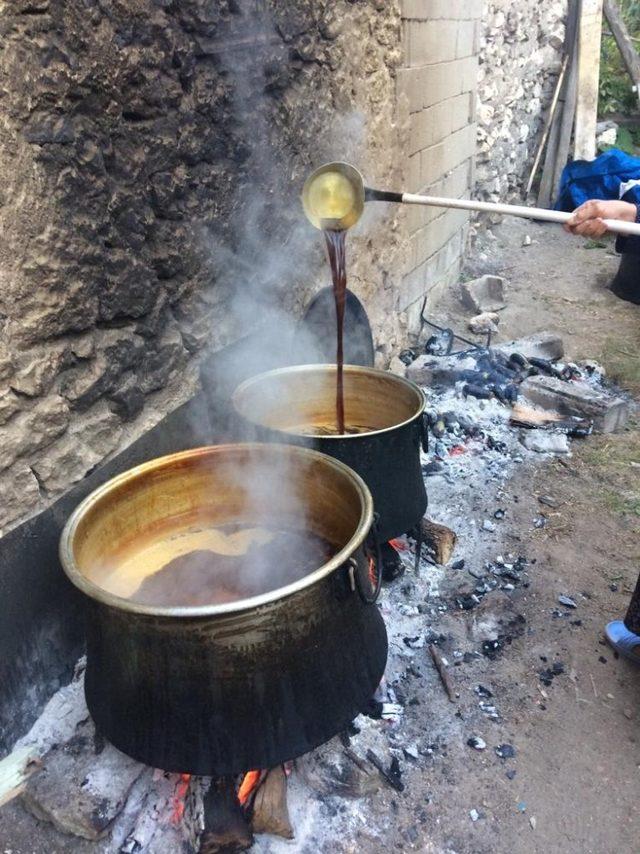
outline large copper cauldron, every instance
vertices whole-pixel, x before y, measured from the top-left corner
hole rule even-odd
[[[379,518],[379,536],[385,541],[415,529],[426,511],[427,498],[420,462],[420,446],[426,447],[427,438],[423,416],[425,400],[421,389],[410,381],[390,373],[366,367],[344,365],[345,423],[359,432],[351,434],[331,434],[336,422],[336,365],[304,365],[270,371],[248,379],[237,388],[233,396],[233,407],[259,440],[287,442],[311,447],[342,461],[361,476],[371,491],[375,510]]]
[[[362,480],[341,463],[313,451],[282,445],[228,445],[192,450],[153,460],[115,478],[90,495],[70,517],[61,538],[60,553],[67,576],[88,597],[86,698],[97,727],[117,748],[142,762],[171,771],[215,775],[269,767],[302,754],[337,734],[365,707],[383,675],[387,652],[386,632],[369,583],[367,547],[373,516],[371,496]],[[105,590],[107,574],[119,563],[163,540],[195,527],[245,523],[255,495],[244,474],[255,465],[263,472],[286,470],[291,489],[287,491],[281,478],[265,495],[268,517],[276,524],[300,523],[300,508],[304,509],[306,529],[334,545],[336,554],[326,563],[294,583],[249,599],[211,606],[149,607]],[[262,477],[254,489],[265,490]]]

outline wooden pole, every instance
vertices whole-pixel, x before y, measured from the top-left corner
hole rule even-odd
[[[583,0],[579,31],[578,96],[576,111],[574,154],[575,159],[593,160],[596,155],[596,130],[598,106],[598,97],[600,70],[600,57],[603,11],[603,0]]]
[[[549,138],[538,194],[538,207],[549,208],[553,201],[558,183],[556,177],[566,165],[569,154],[574,121],[577,83],[577,49],[578,25],[581,12],[581,0],[569,0],[564,48],[565,54],[569,57],[568,68],[556,115]]]
[[[544,129],[534,160],[526,187],[526,196],[530,193],[552,126],[554,122],[557,107],[561,91],[563,87],[565,76],[567,70],[569,59],[568,55],[565,55],[562,65],[560,73],[557,80],[547,118],[545,122]]]
[[[636,95],[640,102],[640,57],[634,46],[617,4],[614,0],[604,0],[603,9],[606,17],[631,79],[636,88]]]

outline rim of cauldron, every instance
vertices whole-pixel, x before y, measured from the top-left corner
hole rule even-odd
[[[362,478],[345,464],[328,455],[311,449],[288,445],[280,446],[268,443],[229,443],[217,445],[204,446],[158,457],[134,467],[111,479],[95,490],[80,503],[72,513],[64,527],[59,541],[59,555],[64,572],[74,585],[90,598],[119,610],[149,616],[196,618],[238,614],[287,598],[325,578],[345,563],[353,553],[364,541],[373,523],[373,500],[370,492]],[[295,582],[260,595],[222,604],[203,606],[147,606],[110,593],[84,575],[76,564],[73,549],[74,536],[79,523],[86,512],[112,490],[129,480],[134,480],[144,472],[151,472],[175,460],[202,457],[231,450],[248,450],[265,449],[277,453],[291,453],[309,458],[316,458],[350,478],[362,498],[362,507],[359,521],[352,537],[331,559],[317,569]]]
[[[416,394],[419,401],[417,408],[413,415],[403,421],[384,428],[358,433],[331,434],[305,433],[293,430],[265,425],[260,421],[255,419],[238,406],[238,400],[245,390],[259,381],[273,376],[306,372],[316,372],[320,370],[324,372],[337,370],[335,363],[319,363],[278,368],[255,375],[242,382],[234,391],[232,395],[232,403],[237,413],[254,425],[260,427],[265,427],[281,434],[330,441],[336,441],[355,440],[395,431],[412,422],[426,410],[426,398],[420,387],[406,378],[385,370],[357,365],[344,364],[344,373],[359,373],[379,376],[405,386],[409,390]]]

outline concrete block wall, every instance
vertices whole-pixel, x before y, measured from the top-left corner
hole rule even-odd
[[[404,150],[406,191],[467,198],[474,183],[474,157],[476,150],[476,106],[478,79],[478,56],[483,0],[402,0],[403,64],[397,73],[398,97],[404,99],[409,115],[408,144]],[[408,249],[404,277],[398,292],[397,309],[406,313],[409,330],[419,327],[419,315],[426,295],[428,305],[435,302],[446,286],[456,281],[459,275],[469,216],[464,212],[415,206],[407,214]]]

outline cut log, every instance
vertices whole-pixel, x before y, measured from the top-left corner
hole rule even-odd
[[[30,775],[42,765],[32,748],[22,747],[15,750],[8,756],[0,762],[0,806],[4,805],[23,792],[27,781]]]
[[[536,406],[558,413],[562,416],[573,416],[592,421],[595,430],[605,433],[615,432],[623,429],[629,417],[629,405],[625,400],[608,395],[583,382],[568,382],[553,377],[536,376],[528,378],[520,387],[522,395]]]
[[[287,779],[282,767],[277,767],[268,772],[254,799],[252,821],[252,827],[255,834],[262,833],[277,835],[289,839],[293,838],[294,834],[289,815],[287,801]]]
[[[444,525],[436,523],[425,517],[421,522],[421,530],[423,542],[429,550],[435,562],[440,565],[446,565],[450,560],[454,550],[457,539],[456,533]]]
[[[612,33],[632,81],[636,88],[636,95],[640,101],[640,59],[615,0],[604,0],[604,14],[610,26]]]

